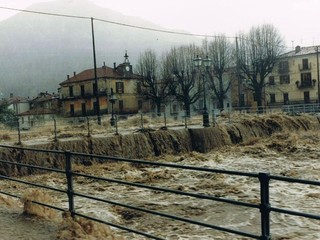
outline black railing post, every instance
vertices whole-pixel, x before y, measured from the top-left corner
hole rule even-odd
[[[268,173],[259,173],[260,189],[260,202],[261,222],[261,235],[260,239],[263,240],[269,240],[271,239],[270,232],[270,211],[269,192],[269,182],[270,178]]]
[[[17,118],[16,121],[17,125],[18,137],[18,145],[19,145],[23,144],[21,142],[21,136],[20,127],[19,118]]]
[[[167,129],[167,123],[166,112],[166,108],[164,111],[164,128]]]
[[[72,217],[74,217],[75,213],[74,206],[73,186],[73,180],[72,169],[71,156],[71,152],[69,151],[65,151],[66,165],[66,169],[67,187],[67,192],[69,204],[69,212],[70,212]]]
[[[90,122],[88,117],[86,117],[87,123],[87,137],[90,137],[91,136],[90,131]]]
[[[142,131],[144,129],[143,120],[143,114],[141,110],[140,114],[141,128]]]
[[[115,115],[115,125],[116,131],[115,135],[119,135],[118,130],[118,115]]]
[[[54,124],[54,139],[55,143],[57,140],[57,131],[56,120],[57,119],[53,118]]]

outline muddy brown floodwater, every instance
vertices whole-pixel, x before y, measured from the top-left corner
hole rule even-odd
[[[239,145],[226,146],[217,150],[204,154],[194,152],[182,154],[178,156],[167,155],[150,159],[150,160],[223,169],[253,172],[267,172],[276,175],[320,181],[320,134],[314,131],[294,133],[285,132],[274,134],[271,138],[263,139],[254,138]],[[205,200],[195,200],[189,197],[119,185],[76,177],[74,185],[76,191],[114,201],[180,216],[189,217],[196,220],[260,235],[260,215],[258,209],[251,209]],[[74,166],[75,171],[116,179],[129,181],[191,192],[202,193],[246,202],[259,203],[259,181],[255,179],[218,174],[195,172],[183,170],[109,162],[102,164],[96,163],[90,166]],[[7,202],[4,207],[0,209],[1,228],[0,233],[3,239],[144,239],[143,237],[112,228],[107,230],[85,222],[82,226],[90,227],[91,231],[86,231],[78,225],[66,225],[60,214],[52,215],[43,211],[35,217],[26,216],[23,212],[22,205],[7,197],[1,197],[0,202]],[[179,240],[186,239],[249,239],[234,235],[149,215],[149,214],[100,203],[80,198],[75,198],[76,211],[142,231],[167,239]],[[320,187],[276,181],[270,181],[270,201],[273,207],[283,208],[320,215]],[[271,225],[272,239],[281,240],[315,240],[320,239],[320,221],[271,212]],[[29,181],[48,184],[49,186],[64,188],[65,180],[56,174],[44,174],[20,177]],[[19,184],[6,181],[0,181],[1,190],[16,193],[32,191]],[[57,206],[67,208],[67,200],[65,196],[44,191],[38,195],[46,196]],[[14,225],[14,233],[6,231],[6,226],[10,229]],[[76,230],[82,234],[76,234]]]

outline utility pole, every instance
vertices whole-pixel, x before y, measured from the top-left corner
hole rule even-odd
[[[98,125],[101,125],[100,107],[99,99],[98,84],[97,74],[96,57],[95,45],[94,30],[93,19],[91,16],[91,21],[92,37],[93,51],[94,69],[94,81],[95,89],[93,89],[94,93],[96,97],[96,109],[98,121]]]
[[[239,65],[239,54],[238,41],[238,37],[236,37],[236,59],[237,57],[236,64],[237,71],[238,83],[238,106],[240,111],[242,110],[241,108],[245,106],[242,106],[241,89],[241,81]]]
[[[317,88],[318,92],[318,106],[320,103],[320,90],[319,75],[319,48],[318,50],[319,46],[317,46],[316,49],[317,65],[317,84],[318,90]]]

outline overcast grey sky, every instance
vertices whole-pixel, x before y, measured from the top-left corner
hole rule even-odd
[[[320,28],[317,26],[320,21],[318,13],[320,9],[320,0],[197,0],[195,1],[189,0],[123,0],[119,1],[113,0],[90,0],[98,5],[109,8],[127,15],[138,16],[167,28],[184,30],[196,34],[203,34],[214,35],[223,33],[228,36],[234,36],[240,31],[247,31],[250,27],[266,23],[273,24],[283,36],[289,48],[296,45],[307,46],[320,44]],[[25,8],[37,2],[44,2],[50,0],[0,0],[0,7]],[[0,21],[14,14],[16,12],[0,10]],[[59,0],[69,2],[76,2],[80,0]]]

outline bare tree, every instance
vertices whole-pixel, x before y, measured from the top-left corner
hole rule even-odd
[[[157,115],[161,116],[161,105],[165,102],[167,97],[169,94],[169,89],[170,79],[166,78],[162,70],[162,66],[157,57],[155,51],[148,49],[144,53],[140,55],[138,62],[137,67],[138,74],[142,76],[140,83],[140,94],[146,98],[144,99],[150,99],[154,106],[156,107]]]
[[[229,70],[233,63],[233,52],[234,48],[232,43],[223,35],[215,37],[213,41],[207,42],[209,43],[204,42],[204,44],[208,44],[208,52],[207,54],[212,61],[212,66],[207,68],[207,72],[209,76],[210,84],[210,89],[213,90],[214,95],[218,101],[218,107],[221,112],[224,108],[224,100],[226,97],[231,85],[231,80],[225,79],[225,73]]]
[[[195,73],[194,68],[193,58],[201,52],[201,49],[192,44],[188,46],[184,46],[176,47],[172,48],[170,52],[166,56],[164,65],[167,70],[165,71],[171,73],[174,77],[171,83],[171,92],[179,102],[183,103],[186,113],[189,118],[190,115],[191,105],[196,102],[197,102],[202,92],[201,85]]]
[[[283,49],[283,40],[278,31],[273,25],[266,24],[261,26],[251,28],[248,34],[241,34],[238,39],[239,39],[239,48],[237,52],[238,65],[244,78],[248,79],[247,86],[253,92],[260,112],[262,110],[263,90],[266,84],[265,78],[270,74]]]

